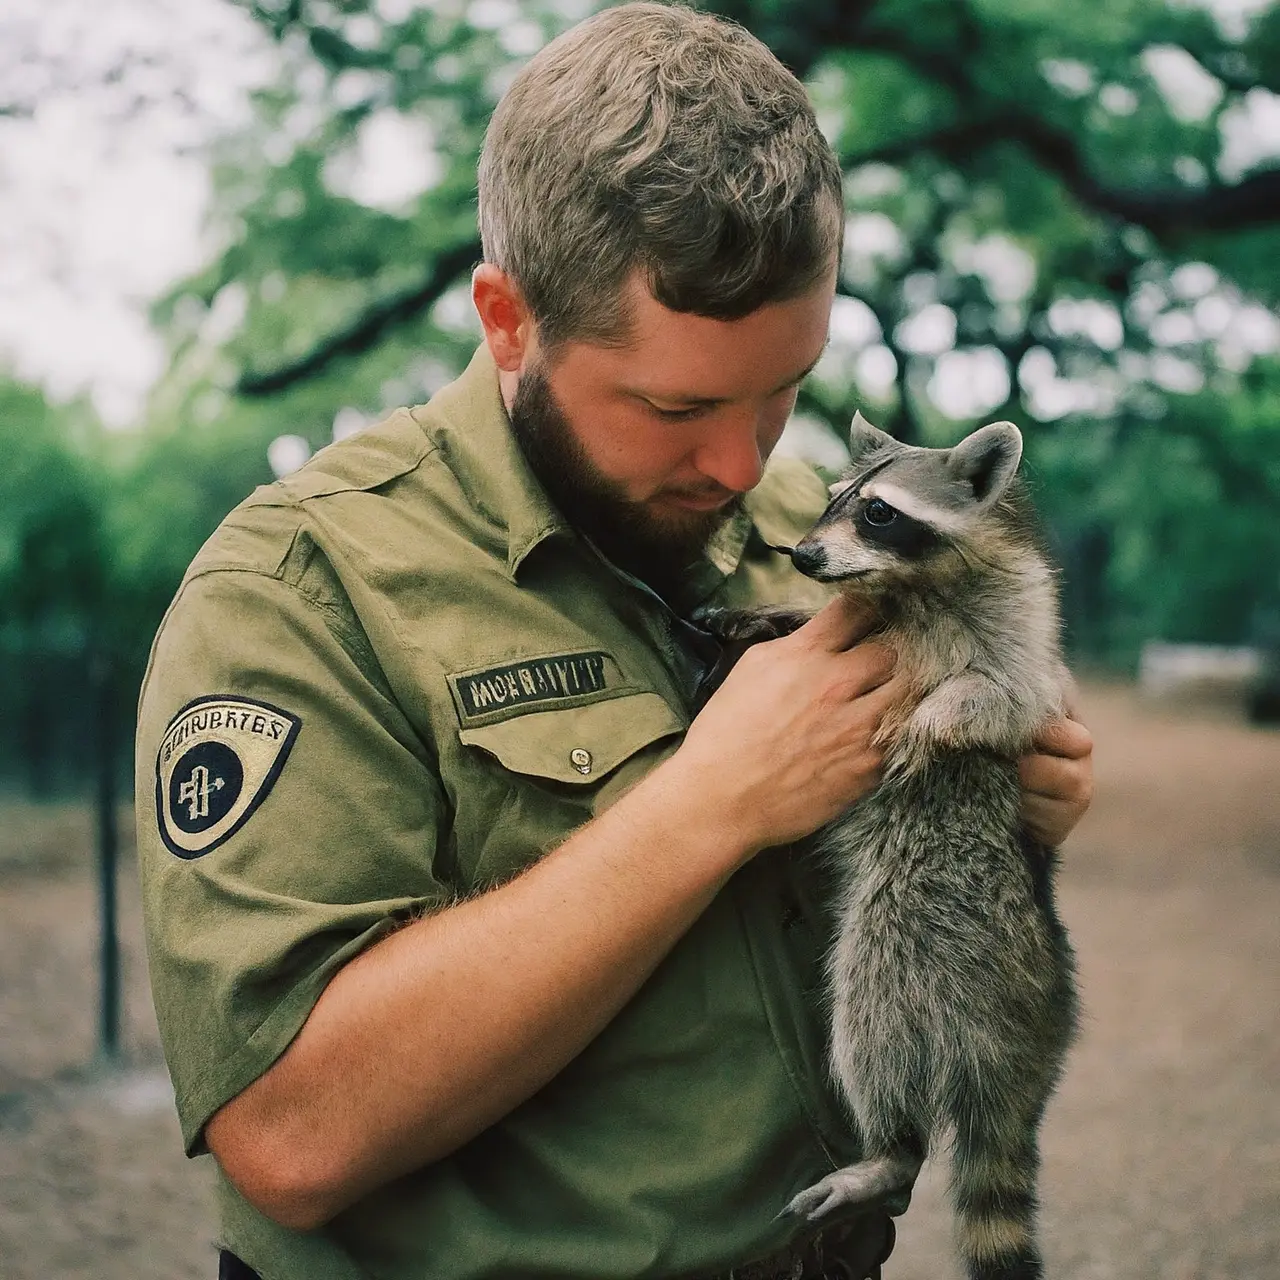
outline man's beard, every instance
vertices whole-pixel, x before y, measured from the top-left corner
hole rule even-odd
[[[541,367],[534,365],[520,377],[510,414],[514,434],[530,467],[562,515],[580,533],[587,537],[612,563],[648,584],[666,599],[678,598],[680,586],[716,531],[743,506],[740,495],[715,511],[688,511],[678,515],[663,514],[627,497],[621,485],[600,472],[577,441]]]

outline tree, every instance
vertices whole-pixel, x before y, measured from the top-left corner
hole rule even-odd
[[[0,475],[0,656],[0,718],[15,728],[0,744],[0,761],[11,769],[22,768],[33,794],[46,794],[55,784],[57,756],[64,754],[72,721],[85,722],[72,705],[84,691],[67,688],[66,672],[79,667],[87,650],[99,641],[106,603],[106,558],[102,524],[103,483],[87,456],[94,447],[96,422],[81,404],[57,409],[36,389],[0,378],[0,453],[6,460]]]
[[[750,27],[805,79],[846,169],[849,219],[832,351],[802,393],[803,414],[840,432],[856,406],[906,439],[946,443],[977,419],[1007,415],[1027,426],[1029,466],[1068,569],[1070,612],[1077,644],[1120,658],[1147,637],[1239,639],[1272,583],[1226,546],[1280,552],[1267,517],[1280,495],[1276,301],[1280,301],[1280,168],[1246,123],[1280,86],[1280,8],[1272,6],[1241,30],[1223,31],[1204,10],[1149,0],[1069,7],[1033,0],[723,0],[710,6]],[[157,313],[174,342],[174,367],[155,405],[158,437],[207,420],[221,438],[264,444],[283,429],[324,444],[342,407],[369,415],[426,395],[460,364],[475,338],[462,290],[479,250],[474,219],[474,162],[488,113],[515,66],[586,6],[494,0],[417,7],[407,0],[261,0],[250,8],[285,54],[282,80],[259,98],[255,128],[227,142],[220,155],[219,212],[228,247],[202,274],[178,287]],[[422,192],[372,190],[364,158],[394,144],[421,169]]]

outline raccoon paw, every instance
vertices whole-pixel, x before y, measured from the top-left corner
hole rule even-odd
[[[721,641],[747,645],[779,638],[789,634],[807,621],[809,616],[797,611],[780,609],[739,610],[711,609],[698,615],[697,622]]]
[[[878,1194],[878,1188],[868,1189],[865,1178],[861,1176],[861,1166],[855,1166],[829,1175],[796,1195],[783,1210],[784,1215],[802,1217],[811,1222],[820,1220],[835,1210],[863,1204]]]
[[[695,691],[693,700],[695,715],[703,707],[724,681],[733,667],[748,649],[757,643],[780,638],[791,633],[808,620],[808,615],[793,610],[775,609],[744,610],[711,609],[696,614],[693,621],[721,643],[721,653],[713,666],[703,677]]]
[[[813,1222],[825,1217],[835,1210],[864,1206],[892,1192],[900,1193],[909,1188],[920,1165],[919,1161],[893,1155],[869,1160],[835,1171],[796,1195],[779,1216],[799,1216]]]

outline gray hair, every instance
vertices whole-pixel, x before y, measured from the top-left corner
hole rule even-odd
[[[673,310],[723,319],[738,319],[762,305],[795,297],[814,286],[838,259],[842,224],[842,178],[837,160],[821,133],[803,86],[762,43],[737,24],[675,4],[631,3],[605,10],[570,29],[539,52],[517,76],[490,121],[479,165],[479,208],[484,257],[516,281],[548,346],[571,339],[624,343],[630,324],[620,295],[628,278],[638,269],[656,300]]]

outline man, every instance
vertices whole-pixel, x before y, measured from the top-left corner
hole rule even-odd
[[[826,931],[821,870],[794,845],[874,786],[880,761],[870,736],[900,691],[889,652],[864,636],[875,623],[799,576],[771,544],[794,542],[825,504],[822,485],[798,463],[763,469],[826,335],[842,226],[840,173],[799,84],[745,32],[694,12],[641,3],[606,11],[550,45],[519,76],[494,115],[480,167],[480,215],[486,254],[472,285],[486,340],[465,374],[423,408],[401,412],[242,503],[196,558],[158,636],[141,703],[138,748],[140,846],[155,996],[187,1147],[217,1159],[226,1274],[291,1279],[873,1275],[893,1239],[884,1205],[819,1237],[775,1215],[795,1191],[855,1154],[848,1123],[825,1075],[819,987]],[[692,723],[692,695],[713,654],[690,618],[700,605],[771,602],[825,605],[797,634],[751,651]],[[1067,721],[1048,729],[1055,752],[1026,760],[1028,821],[1056,842],[1087,804],[1089,737]]]

